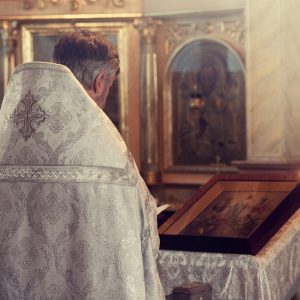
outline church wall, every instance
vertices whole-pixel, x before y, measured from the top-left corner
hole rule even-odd
[[[280,15],[278,1],[265,0],[258,2],[248,1],[247,14],[248,19],[247,50],[248,104],[248,159],[252,160],[259,159],[276,160],[283,156],[284,150],[284,140],[282,140],[284,133],[284,122],[283,97],[282,86],[284,78],[282,72],[280,30],[280,22],[278,22]]]
[[[299,114],[300,108],[300,102],[297,84],[300,76],[299,70],[300,66],[299,52],[300,38],[298,33],[299,21],[300,3],[296,1],[276,0],[253,1],[248,0],[246,12],[247,26],[247,66],[248,88],[248,160],[287,162],[300,159],[299,149],[300,143],[300,137],[298,133],[300,122]]]
[[[186,1],[178,0],[144,0],[143,3],[143,11],[144,15],[158,15],[158,14],[162,15],[178,13],[203,12],[221,10],[228,10],[233,9],[240,8],[244,7],[245,0],[201,0],[203,1],[195,0],[184,0]]]
[[[285,134],[286,138],[286,155],[288,159],[295,160],[300,160],[300,136],[299,132],[300,124],[300,96],[299,92],[300,72],[300,39],[299,30],[300,22],[299,18],[300,12],[300,2],[293,0],[281,0],[282,10],[282,48],[282,66],[286,68],[286,78],[284,87],[284,98],[286,102],[285,118],[286,122]]]
[[[264,0],[260,1],[244,0],[116,0],[64,0],[58,1],[38,0],[1,0],[0,5],[0,21],[9,19],[7,36],[13,37],[11,44],[7,39],[6,50],[0,49],[0,54],[3,58],[6,52],[10,54],[5,62],[8,74],[12,74],[14,62],[19,63],[24,62],[23,33],[32,25],[37,26],[38,30],[47,27],[79,26],[111,26],[117,21],[125,31],[124,40],[120,40],[123,50],[122,57],[127,57],[128,80],[123,89],[128,97],[122,117],[127,118],[124,127],[129,144],[148,184],[166,184],[198,187],[216,173],[221,172],[238,171],[235,167],[226,170],[222,164],[217,163],[208,170],[195,165],[192,171],[185,168],[173,172],[166,171],[165,162],[168,153],[165,149],[167,144],[164,136],[167,131],[164,121],[164,107],[166,91],[165,74],[167,64],[176,50],[189,41],[204,38],[219,40],[233,48],[242,59],[245,68],[246,94],[246,129],[247,147],[246,162],[276,163],[278,164],[300,160],[299,150],[300,142],[298,131],[300,127],[300,102],[298,90],[300,63],[299,53],[300,37],[298,33],[299,23],[300,3],[295,0]],[[2,60],[0,64],[0,72],[4,69]],[[0,96],[3,91],[1,80]],[[149,112],[142,111],[141,108],[146,108]],[[1,23],[3,29],[6,21]]]

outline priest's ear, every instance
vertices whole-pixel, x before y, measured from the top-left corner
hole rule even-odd
[[[93,84],[93,92],[97,95],[102,95],[104,92],[104,76],[105,76],[103,72],[100,72],[96,77]]]

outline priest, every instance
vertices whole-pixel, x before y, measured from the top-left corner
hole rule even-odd
[[[7,88],[0,112],[0,299],[126,299],[131,300],[154,299],[165,299],[157,271],[156,260],[159,244],[156,221],[156,205],[135,165],[134,160],[117,130],[102,109],[111,85],[120,68],[118,54],[96,33],[77,31],[63,36],[56,46],[53,55],[55,63],[32,62],[17,66]]]

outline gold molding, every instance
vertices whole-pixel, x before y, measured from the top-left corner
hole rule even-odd
[[[155,38],[156,32],[159,26],[162,25],[162,21],[151,18],[146,18],[144,19],[140,18],[134,20],[134,27],[138,29],[140,33],[142,38],[146,41],[147,44],[153,44]]]
[[[0,15],[0,20],[8,20],[6,21],[13,20],[18,21],[22,20],[31,21],[38,21],[59,20],[70,20],[70,19],[74,20],[87,19],[91,20],[96,19],[128,19],[139,18],[143,15],[140,13],[104,13],[102,14],[67,14],[35,15],[14,15],[6,16]]]
[[[107,9],[110,5],[116,8],[122,8],[126,6],[125,0],[72,0],[23,0],[23,7],[25,10],[29,10],[37,8],[41,10],[45,9],[48,5],[52,5],[56,6],[65,5],[69,6],[69,10],[73,12],[75,12],[79,10],[82,6],[87,5],[92,5],[96,3],[103,3],[103,7]]]
[[[244,47],[245,43],[245,25],[242,16],[236,16],[232,18],[221,18],[217,20],[210,18],[196,22],[192,22],[189,20],[183,23],[171,22],[164,24],[167,32],[167,37],[165,41],[165,53],[168,55],[173,52],[176,47],[181,44],[188,39],[197,36],[217,36],[222,38],[225,40],[231,40],[237,44],[241,47]]]
[[[134,19],[134,27],[138,29],[141,39],[142,52],[141,71],[141,109],[140,113],[145,116],[142,122],[142,130],[145,132],[142,143],[146,146],[143,147],[143,158],[142,156],[143,166],[142,172],[144,175],[145,179],[148,184],[156,184],[160,178],[158,174],[158,132],[157,128],[158,122],[158,98],[157,75],[157,55],[155,49],[155,41],[157,29],[162,22],[151,18],[147,18],[145,19]]]
[[[8,81],[12,74],[14,70],[16,63],[16,59],[17,37],[18,33],[17,29],[18,23],[15,21],[9,21],[5,20],[0,22],[0,37],[2,40],[2,52],[3,58],[2,56],[3,66],[3,91],[5,92]]]

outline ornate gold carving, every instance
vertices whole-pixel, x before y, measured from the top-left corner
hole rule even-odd
[[[157,30],[158,28],[162,23],[161,21],[152,19],[153,18],[148,18],[146,19],[135,19],[134,21],[134,25],[139,31],[141,35],[142,39],[144,39],[145,40],[147,44],[152,44]]]
[[[3,75],[4,91],[5,91],[7,83],[12,74],[15,67],[16,62],[14,61],[16,60],[17,38],[18,32],[17,27],[18,23],[15,21],[2,21],[0,24],[0,37],[2,40],[3,54],[2,52],[3,58],[2,56],[3,66]]]
[[[101,2],[105,8],[107,8],[111,5],[116,8],[121,8],[125,7],[125,0],[23,0],[23,8],[27,10],[30,10],[36,8],[41,9],[45,9],[49,4],[52,5],[68,5],[70,11],[76,11],[80,10],[81,7],[85,5],[90,5],[94,4],[98,2]]]
[[[11,118],[12,118],[17,126],[21,123],[21,127],[19,130],[26,141],[29,140],[28,139],[40,124],[45,120],[46,116],[45,112],[41,110],[41,107],[37,103],[36,98],[32,95],[30,90],[27,95],[21,101],[14,112]]]
[[[243,21],[241,19],[237,19],[235,20],[224,20],[216,23],[216,27],[220,30],[219,31],[229,34],[233,39],[241,44],[244,44],[245,41],[244,36],[245,30]]]
[[[233,19],[210,20],[195,22],[192,20],[187,23],[170,23],[165,25],[167,30],[167,35],[168,37],[165,42],[165,50],[166,54],[170,54],[176,47],[188,39],[193,38],[196,36],[223,36],[227,36],[236,41],[239,45],[244,45],[244,33],[245,29],[244,24],[242,18],[237,18]]]
[[[141,37],[142,54],[141,71],[142,76],[141,87],[141,98],[143,102],[141,106],[142,111],[141,112],[145,117],[142,123],[142,130],[145,132],[142,143],[145,144],[142,160],[143,160],[143,169],[142,171],[148,184],[152,184],[157,183],[158,177],[158,134],[157,130],[158,114],[157,108],[158,104],[157,77],[157,59],[154,44],[155,46],[155,38],[156,32],[161,22],[150,18],[144,19],[136,19],[134,22],[134,26],[139,30]]]
[[[116,7],[124,7],[125,5],[125,0],[112,0],[112,4]]]

